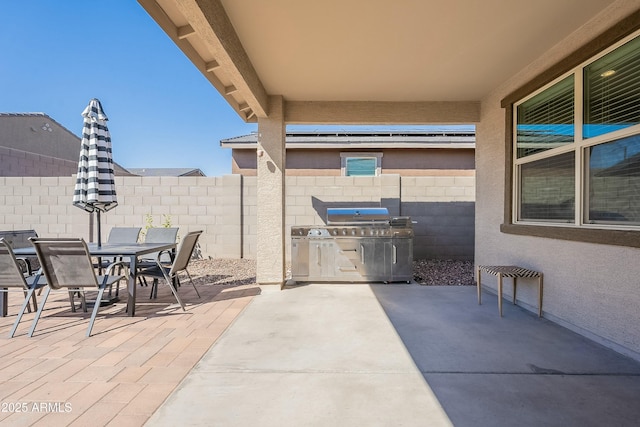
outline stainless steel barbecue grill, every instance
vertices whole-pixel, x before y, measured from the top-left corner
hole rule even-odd
[[[292,279],[296,281],[341,282],[394,282],[401,281],[410,282],[412,278],[413,250],[413,229],[410,217],[391,217],[386,208],[328,208],[326,226],[293,226],[291,230],[292,270]]]

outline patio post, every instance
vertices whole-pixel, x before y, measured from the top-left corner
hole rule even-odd
[[[283,286],[285,277],[285,154],[285,142],[286,126],[284,120],[284,99],[280,96],[269,96],[269,112],[266,118],[258,117],[257,174],[257,281],[262,290],[279,290]]]

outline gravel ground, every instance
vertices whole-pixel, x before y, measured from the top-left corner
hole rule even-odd
[[[444,260],[415,260],[413,270],[414,280],[421,285],[438,286],[470,286],[475,285],[474,270],[474,261]]]
[[[256,260],[244,259],[206,259],[204,260],[193,260],[189,266],[189,271],[196,284],[210,284],[232,286],[251,285],[256,283]],[[436,286],[468,286],[475,285],[473,261],[439,260],[415,260],[413,270],[414,280],[421,285]],[[287,276],[291,275],[288,270]]]
[[[188,270],[195,284],[209,284],[231,286],[252,285],[256,285],[256,261],[248,259],[200,259],[198,260],[192,260],[189,264]]]

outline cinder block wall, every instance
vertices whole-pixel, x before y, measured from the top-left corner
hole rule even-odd
[[[222,258],[238,258],[242,257],[241,218],[241,188],[242,180],[240,174],[218,177],[116,177],[116,189],[119,203],[117,207],[102,215],[102,237],[105,241],[112,226],[136,226],[145,227],[147,214],[152,216],[154,226],[160,226],[168,218],[172,225],[180,228],[180,235],[197,230],[205,231],[199,241],[203,255]],[[0,222],[2,230],[21,229],[35,229],[42,237],[84,237],[87,241],[98,240],[90,235],[90,214],[72,205],[75,177],[0,177]]]
[[[474,195],[475,177],[406,177],[390,174],[377,177],[291,176],[286,177],[286,243],[290,245],[290,228],[295,225],[321,225],[325,223],[327,207],[359,207],[380,206],[387,207],[392,215],[410,215],[415,222],[414,258],[433,258],[473,259]],[[102,236],[105,241],[112,226],[145,226],[146,216],[151,215],[154,226],[160,226],[168,219],[172,226],[180,227],[180,234],[199,229],[204,231],[200,241],[202,255],[216,258],[256,258],[257,178],[238,175],[227,175],[220,177],[116,177],[119,206],[102,215]],[[96,239],[90,235],[89,214],[72,205],[75,177],[0,177],[0,229],[34,229],[43,237],[82,237],[89,241]]]
[[[420,177],[402,177],[402,199],[401,207],[402,215],[410,216],[415,223],[414,258],[419,259],[449,259],[470,260],[474,259],[475,209],[475,176],[424,176]]]

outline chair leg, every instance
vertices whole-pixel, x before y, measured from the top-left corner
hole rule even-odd
[[[32,312],[31,308],[31,304],[29,303],[27,306],[27,310],[30,314]],[[28,294],[28,290],[24,290],[24,296],[26,300]],[[8,298],[8,294],[7,292],[7,296]],[[34,309],[37,310],[37,308]],[[33,296],[35,297],[35,295]],[[35,302],[35,298],[34,299]]]
[[[150,295],[149,299],[156,299],[157,297],[158,283],[158,279],[154,277],[151,288]]]
[[[95,318],[99,309],[102,298],[105,288],[101,287],[98,292],[96,302],[93,309],[92,314],[87,331],[86,336],[86,337],[90,337],[91,333],[95,320]]]
[[[74,298],[75,290],[70,290],[68,293],[68,295],[71,307],[72,312],[76,313],[76,310]]]
[[[14,336],[25,310],[29,304],[31,296],[32,295],[33,295],[35,299],[35,292],[34,294],[35,289],[32,288],[27,291],[27,296],[25,296],[25,299],[19,312],[16,320],[14,323],[12,330],[10,331],[9,338],[11,338]]]
[[[80,295],[81,299],[81,304],[83,312],[88,312],[86,302],[86,295],[84,291],[85,290],[79,290]],[[99,304],[101,300],[101,297],[100,299],[99,299],[95,301]]]
[[[184,272],[185,271],[194,289],[195,290],[198,297],[198,298],[202,298],[201,297],[191,277],[189,272],[185,268]]]
[[[177,301],[180,305],[184,312],[185,311],[186,311],[184,304],[180,298],[175,287],[174,286],[172,279],[165,274],[165,279],[173,294]]]
[[[32,296],[31,294],[34,310],[35,311],[37,311],[38,307],[37,304],[37,300],[35,292],[32,292]]]
[[[39,309],[37,311],[31,327],[27,335],[31,338],[33,334],[37,325],[39,319],[41,315],[47,299],[51,290],[52,289],[48,286],[47,286],[43,296],[42,297]]]

